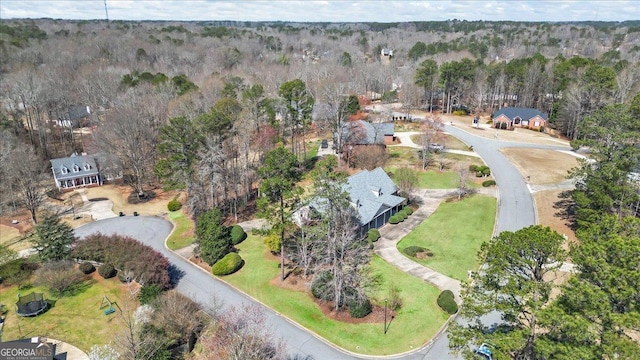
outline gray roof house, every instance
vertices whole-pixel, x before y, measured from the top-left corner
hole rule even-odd
[[[393,141],[394,133],[394,123],[373,123],[363,120],[347,121],[342,128],[342,133],[343,143],[346,145],[385,145],[385,144]]]
[[[407,199],[397,195],[398,189],[395,184],[382,168],[379,167],[371,171],[364,170],[347,178],[343,190],[349,194],[349,200],[352,207],[357,211],[362,233],[372,228],[379,228],[388,222],[389,218],[400,210],[406,204]],[[313,222],[318,213],[323,213],[326,205],[323,198],[312,200],[309,204],[300,209],[293,214],[293,221],[300,226],[304,224],[308,224]]]
[[[545,126],[548,118],[547,114],[532,108],[507,107],[497,110],[492,116],[492,119],[494,127],[504,129],[511,129],[515,127],[521,127],[533,129],[538,129]]]
[[[55,121],[57,125],[63,127],[72,128],[85,127],[89,125],[91,121],[91,109],[87,106],[82,106],[74,105],[68,107],[68,110],[61,119]]]
[[[79,187],[98,186],[102,185],[104,180],[109,180],[123,176],[120,170],[111,171],[113,166],[107,166],[112,162],[106,161],[110,158],[99,154],[89,155],[84,154],[80,155],[74,153],[70,157],[50,159],[53,174],[56,185],[59,190],[71,190]],[[104,163],[104,169],[101,167]]]
[[[364,170],[349,177],[345,186],[345,190],[349,193],[351,205],[355,207],[359,215],[360,224],[365,231],[372,228],[378,228],[387,223],[390,217],[400,210],[406,204],[407,199],[397,195],[398,189],[393,181],[382,168],[379,167],[371,171]]]

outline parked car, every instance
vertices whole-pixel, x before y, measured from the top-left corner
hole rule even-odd
[[[438,152],[444,150],[444,146],[440,144],[436,143],[432,143],[428,145],[428,149],[433,151]]]
[[[321,142],[321,148],[324,149],[328,148],[328,141],[325,139],[324,138]]]
[[[489,360],[493,360],[492,356],[492,352],[490,349],[488,344],[484,343],[483,342],[480,346],[475,349],[474,348],[474,353],[480,355],[486,359]]]

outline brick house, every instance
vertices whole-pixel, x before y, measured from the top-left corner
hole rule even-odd
[[[500,129],[513,129],[517,127],[539,130],[541,128],[545,127],[548,119],[547,114],[536,109],[530,108],[506,107],[495,112],[492,116],[493,127]]]

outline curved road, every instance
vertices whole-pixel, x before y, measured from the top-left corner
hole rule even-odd
[[[567,151],[571,150],[569,146],[562,146],[531,144],[501,141],[476,136],[455,126],[445,125],[445,131],[473,147],[474,151],[479,155],[490,168],[499,189],[497,222],[493,234],[498,234],[503,231],[515,231],[531,225],[537,224],[536,212],[530,190],[524,178],[512,163],[500,152],[500,148],[511,147],[519,147]]]
[[[77,237],[81,238],[93,233],[118,234],[132,237],[152,247],[167,257],[180,275],[176,290],[205,305],[210,312],[214,312],[216,305],[223,307],[229,304],[248,304],[256,301],[218,280],[165,247],[164,242],[172,230],[172,223],[157,217],[132,217],[128,216],[102,220],[84,225],[74,230]],[[557,150],[570,150],[563,146],[550,146],[505,142],[478,137],[453,126],[446,125],[445,130],[474,148],[475,152],[482,158],[491,169],[500,190],[497,219],[495,230],[496,234],[506,230],[513,231],[537,223],[533,201],[525,180],[518,171],[498,150],[503,147],[527,147]],[[312,334],[307,330],[297,326],[267,307],[263,306],[271,330],[283,339],[292,358],[301,359],[369,359],[376,358],[345,353]],[[446,336],[442,335],[434,340],[431,345],[410,354],[386,357],[411,360],[444,359],[459,359],[448,353],[448,342]]]

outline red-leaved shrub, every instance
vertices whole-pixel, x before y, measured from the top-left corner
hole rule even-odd
[[[77,241],[71,255],[77,259],[97,261],[103,263],[110,263],[117,269],[121,271],[128,271],[132,273],[136,281],[146,284],[155,284],[164,290],[170,288],[169,268],[170,264],[167,258],[152,248],[132,238],[113,235],[109,236],[97,233],[89,236],[83,240]]]

